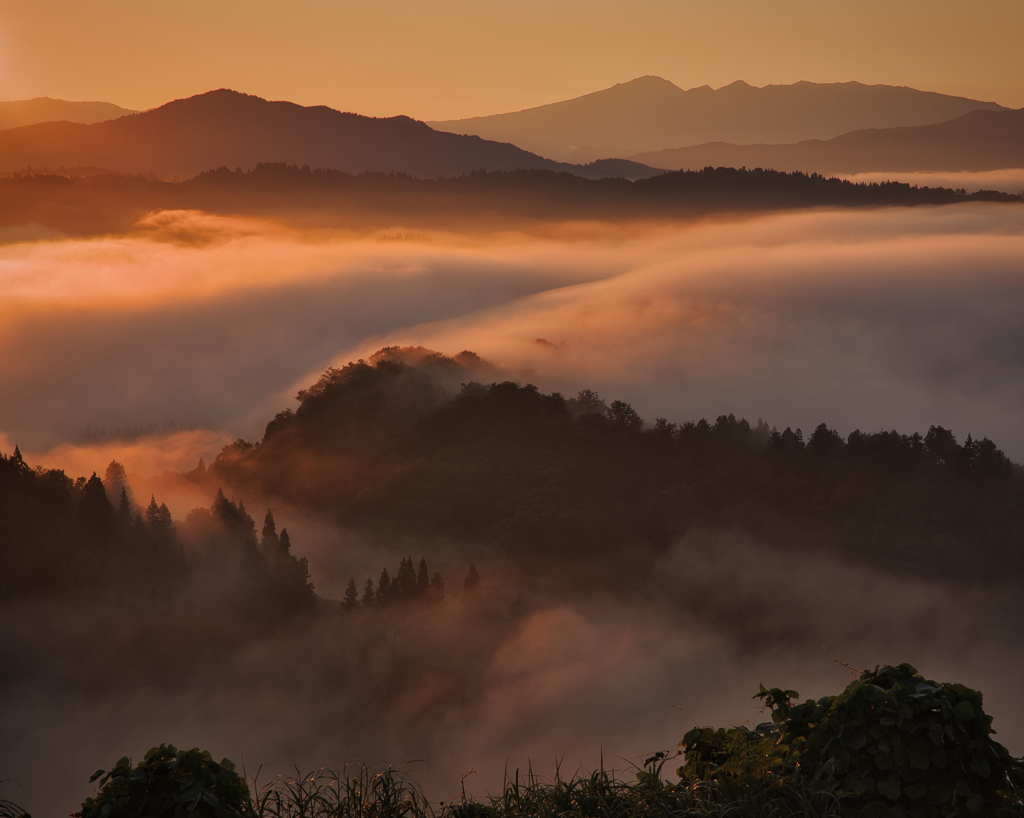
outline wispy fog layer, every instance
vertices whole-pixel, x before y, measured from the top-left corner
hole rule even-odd
[[[882,210],[866,213],[825,213],[771,217],[743,224],[709,225],[678,235],[661,235],[608,253],[630,254],[631,268],[616,277],[538,294],[454,320],[399,331],[387,337],[387,343],[419,343],[448,351],[471,345],[477,352],[566,395],[587,387],[631,402],[648,421],[659,415],[676,420],[731,413],[807,430],[822,422],[841,431],[891,429],[925,431],[932,423],[996,440],[1018,461],[1024,454],[1024,429],[1018,411],[1024,400],[1024,327],[1018,318],[1024,299],[1024,214],[1019,207],[1005,210],[970,206],[953,210]],[[371,345],[362,345],[337,360],[359,355]]]
[[[1011,168],[1002,170],[975,172],[967,171],[900,173],[875,172],[843,175],[854,182],[874,182],[897,181],[921,187],[943,187],[955,189],[963,189],[970,194],[982,190],[994,190],[1014,194],[1018,194],[1024,191],[1024,169]]]
[[[982,689],[1000,739],[1017,754],[1024,750],[1024,713],[1020,701],[1019,607],[1013,589],[955,590],[938,583],[901,579],[825,556],[784,557],[762,543],[729,532],[697,531],[677,542],[658,564],[657,583],[638,598],[595,593],[563,577],[561,596],[537,591],[538,578],[482,562],[485,605],[469,608],[454,592],[446,609],[413,616],[323,617],[256,639],[231,636],[230,624],[205,616],[199,599],[180,599],[167,609],[154,601],[9,607],[0,623],[0,646],[14,662],[3,684],[1,765],[24,789],[20,802],[41,814],[65,814],[90,792],[88,775],[126,753],[137,758],[159,741],[202,747],[274,773],[299,766],[421,761],[411,767],[433,798],[456,798],[461,776],[475,770],[466,788],[479,796],[499,788],[505,767],[551,774],[558,758],[564,773],[603,762],[622,771],[657,750],[672,750],[692,723],[721,725],[765,719],[751,698],[759,683],[797,688],[805,697],[837,692],[851,680],[850,672],[827,659],[821,647],[857,667],[910,660],[928,677],[963,682]],[[518,591],[526,598],[526,614],[509,618],[506,602]],[[455,580],[457,565],[439,564]]]
[[[733,412],[784,426],[922,430],[934,423],[994,439],[1017,460],[1024,458],[1024,432],[1017,412],[1024,396],[1024,342],[1018,308],[1024,301],[1024,209],[1014,206],[971,204],[952,207],[790,214],[671,227],[644,225],[576,231],[571,240],[506,235],[493,237],[426,236],[413,241],[382,241],[191,213],[157,214],[134,238],[20,243],[0,249],[5,298],[0,306],[0,374],[11,396],[0,405],[0,428],[13,441],[36,451],[75,439],[85,431],[135,429],[172,422],[251,437],[326,365],[369,353],[386,342],[425,344],[452,354],[469,347],[522,377],[568,393],[584,387],[630,401],[649,420],[660,414],[675,420]]]
[[[327,366],[366,356],[387,343],[420,344],[451,354],[470,348],[494,363],[497,374],[573,394],[584,387],[631,403],[645,417],[679,421],[731,412],[780,427],[923,431],[933,424],[994,439],[1014,460],[1024,460],[1024,207],[973,204],[953,207],[809,212],[675,225],[574,225],[559,237],[431,235],[385,241],[193,213],[157,213],[132,237],[85,241],[18,238],[0,249],[0,449],[21,445],[31,462],[88,475],[115,458],[126,465],[137,499],[155,491],[176,517],[212,499],[159,476],[211,458],[233,436],[259,437],[266,422]],[[979,687],[1004,744],[1024,753],[1018,589],[957,587],[894,575],[817,553],[783,554],[734,531],[693,531],[654,560],[653,580],[640,591],[583,588],[561,568],[500,563],[485,547],[432,541],[371,543],[323,520],[275,507],[322,596],[337,598],[351,575],[360,583],[406,555],[423,556],[447,578],[449,607],[402,619],[397,612],[359,618],[332,615],[253,637],[208,614],[209,599],[196,590],[173,599],[75,598],[57,604],[23,603],[0,610],[0,772],[23,787],[2,792],[39,815],[65,815],[90,793],[89,774],[161,742],[204,747],[254,769],[423,760],[418,776],[434,799],[456,797],[461,776],[477,796],[500,787],[502,771],[533,766],[542,773],[604,763],[622,769],[678,742],[692,723],[724,725],[759,717],[751,697],[760,681],[817,696],[840,690],[852,677],[820,648],[860,667],[909,660],[927,676]],[[483,574],[484,608],[464,606],[459,591],[470,559]]]

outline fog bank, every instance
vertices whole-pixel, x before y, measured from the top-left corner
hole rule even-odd
[[[571,238],[419,236],[404,241],[379,241],[186,212],[154,216],[139,234],[128,238],[17,243],[0,249],[5,298],[0,311],[0,372],[12,397],[0,407],[0,428],[12,441],[38,452],[79,438],[83,430],[137,428],[173,422],[251,438],[327,365],[366,355],[385,343],[422,344],[450,353],[470,348],[521,377],[567,393],[586,387],[631,402],[649,421],[660,414],[676,421],[731,412],[785,426],[920,430],[934,424],[994,439],[1016,460],[1024,459],[1024,431],[1017,412],[1024,396],[1024,344],[1018,313],[1023,300],[1024,210],[1018,206],[969,204],[934,208],[805,212],[667,226],[650,224],[572,231]]]

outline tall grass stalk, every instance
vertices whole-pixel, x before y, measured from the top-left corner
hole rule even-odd
[[[565,779],[557,769],[553,780],[543,781],[533,772],[508,774],[501,792],[479,801],[465,797],[449,803],[429,801],[407,771],[392,768],[376,771],[361,765],[350,765],[341,771],[321,770],[281,776],[258,788],[254,783],[253,813],[259,818],[839,818],[842,814],[833,796],[808,789],[726,786],[715,784],[672,784],[649,772],[633,782],[625,781],[603,767],[592,772],[580,771]]]

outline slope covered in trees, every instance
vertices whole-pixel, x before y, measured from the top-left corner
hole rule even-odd
[[[144,596],[168,600],[204,584],[216,587],[218,599],[227,609],[242,613],[264,612],[272,619],[315,609],[316,601],[306,561],[292,554],[287,530],[278,534],[272,512],[268,509],[259,540],[254,523],[242,503],[233,503],[219,489],[210,508],[196,508],[177,526],[167,506],[153,498],[143,507],[134,502],[123,466],[114,460],[102,479],[97,475],[72,479],[61,470],[29,467],[17,447],[12,455],[0,454],[0,601],[36,597],[55,598]]]
[[[809,434],[727,416],[678,424],[660,418],[647,425],[626,402],[606,402],[589,390],[569,399],[512,382],[482,384],[471,381],[478,358],[466,352],[454,359],[421,350],[388,348],[366,360],[328,371],[299,397],[299,408],[278,414],[257,444],[238,441],[223,450],[210,470],[214,480],[335,516],[343,525],[385,536],[439,536],[495,545],[513,558],[620,559],[642,572],[645,556],[659,552],[688,531],[713,527],[743,530],[782,547],[823,549],[898,572],[962,580],[1019,577],[1024,570],[1024,476],[990,440],[956,439],[951,431],[933,425],[925,434],[853,431],[845,439],[822,423]],[[443,384],[463,383],[450,395]]]
[[[79,169],[46,174],[14,175],[0,181],[0,226],[40,225],[78,236],[145,230],[144,217],[156,210],[199,210],[209,213],[267,216],[301,224],[375,230],[399,221],[406,227],[421,229],[504,229],[537,225],[549,230],[553,221],[583,219],[687,219],[725,212],[755,212],[814,207],[863,207],[941,205],[975,201],[1020,202],[1020,196],[990,191],[972,193],[942,188],[921,188],[897,182],[863,184],[812,174],[721,167],[661,174],[629,181],[638,174],[628,163],[594,163],[594,179],[553,171],[476,172],[451,178],[418,179],[402,174],[354,174],[281,164],[261,164],[249,172],[216,169],[179,183]]]

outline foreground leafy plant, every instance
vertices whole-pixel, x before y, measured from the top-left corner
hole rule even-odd
[[[981,693],[961,685],[935,682],[922,678],[912,666],[905,664],[866,671],[840,694],[793,705],[797,691],[763,688],[755,695],[773,709],[773,721],[752,731],[742,727],[715,731],[707,728],[691,730],[681,743],[687,763],[678,772],[693,781],[759,781],[788,787],[800,782],[833,794],[840,803],[859,809],[863,815],[920,818],[977,814],[994,815],[1012,809],[1020,815],[1020,791],[1024,786],[1024,764],[992,738],[991,717],[983,713]]]
[[[144,759],[133,769],[129,758],[123,756],[109,772],[98,770],[89,781],[100,779],[100,789],[95,796],[86,799],[80,812],[73,814],[73,818],[249,818],[253,815],[247,783],[234,770],[234,765],[227,759],[215,763],[209,752],[194,749],[185,751],[163,744],[148,751]]]

